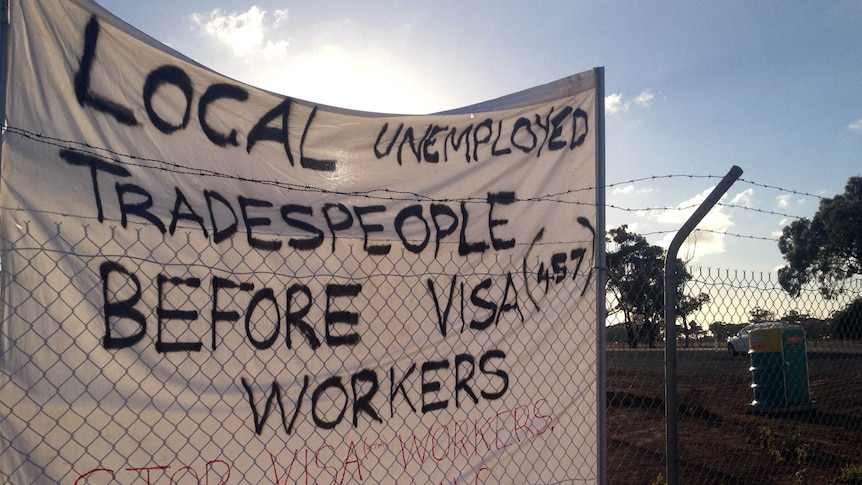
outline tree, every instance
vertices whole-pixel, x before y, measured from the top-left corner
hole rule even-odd
[[[799,296],[803,285],[815,280],[825,298],[832,298],[842,293],[841,282],[862,273],[862,176],[854,176],[848,180],[844,193],[831,198],[822,199],[818,210],[811,220],[804,218],[794,221],[783,229],[778,245],[783,257],[789,263],[778,271],[779,283],[790,294],[795,297]]]
[[[750,319],[749,317],[750,323],[758,323],[774,321],[775,317],[773,312],[759,307],[756,307],[749,311]]]
[[[833,318],[833,325],[832,332],[835,337],[842,340],[858,340],[862,339],[862,298],[857,298],[841,311],[836,312]]]
[[[717,348],[721,348],[728,337],[736,333],[742,326],[737,324],[727,324],[723,322],[714,322],[709,325],[709,331],[712,335]]]
[[[681,295],[678,300],[676,312],[679,317],[681,317],[683,323],[682,328],[685,340],[685,348],[689,347],[690,334],[697,333],[700,329],[695,322],[691,322],[693,325],[688,324],[687,318],[699,310],[702,306],[710,301],[709,294],[702,293],[697,296]]]
[[[790,310],[786,315],[780,318],[780,321],[792,324],[800,325],[811,318],[809,314],[800,312],[797,310]]]
[[[628,231],[628,227],[624,225],[608,231],[609,241],[616,244],[616,251],[607,251],[607,290],[615,296],[616,304],[609,313],[623,312],[625,321],[633,321],[636,314],[643,314],[645,319],[654,322],[663,318],[664,250],[660,247],[650,245],[644,237]]]
[[[627,224],[608,231],[608,242],[614,244],[614,249],[606,252],[608,273],[607,282],[607,290],[613,297],[613,305],[608,312],[610,314],[622,312],[626,322],[632,322],[637,314],[644,315],[644,326],[647,332],[657,332],[664,321],[664,270],[665,252],[663,248],[651,244],[642,236],[629,231]],[[702,294],[696,297],[687,296],[682,294],[686,283],[691,277],[683,262],[677,258],[679,280],[676,289],[678,297],[677,313],[683,317],[683,330],[687,338],[690,330],[684,320],[709,300],[708,295]]]

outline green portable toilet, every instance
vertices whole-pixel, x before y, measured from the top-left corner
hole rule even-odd
[[[780,413],[810,410],[816,407],[810,400],[809,392],[806,344],[804,329],[797,325],[777,323],[752,330],[749,334],[749,353],[751,361],[752,385],[754,399],[746,409],[746,413]]]

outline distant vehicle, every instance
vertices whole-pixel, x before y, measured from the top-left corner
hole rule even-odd
[[[761,322],[746,326],[733,336],[727,338],[727,349],[732,355],[736,356],[742,354],[747,354],[749,350],[749,334],[752,330],[776,325],[781,323],[779,322]]]

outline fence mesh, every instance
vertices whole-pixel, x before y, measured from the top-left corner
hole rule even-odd
[[[148,231],[144,226],[107,230],[69,221],[35,229],[32,221],[19,226],[16,239],[3,244],[17,257],[4,259],[3,375],[0,426],[4,443],[3,482],[16,483],[23,476],[34,476],[39,483],[544,483],[551,476],[577,482],[596,480],[597,453],[597,429],[595,413],[597,369],[592,307],[582,294],[596,285],[592,261],[576,261],[542,272],[501,252],[496,258],[423,259],[407,251],[393,251],[386,257],[374,256],[351,240],[340,240],[332,258],[295,250],[262,258],[243,241],[215,246],[194,241],[198,235],[174,235],[170,247],[151,237],[118,237],[115,231]],[[196,261],[176,261],[177,237],[186,237],[198,254]],[[537,369],[533,376],[515,375],[515,368]],[[557,293],[546,288],[566,284],[571,288]],[[212,444],[241,453],[219,453]],[[375,326],[374,332],[360,332],[361,325]],[[347,341],[361,338],[361,346]]]
[[[353,420],[375,421],[374,414],[340,400],[339,388],[352,395],[372,381],[357,373],[318,389],[321,397],[336,389],[333,399],[320,398],[316,426],[302,426],[291,409],[297,392],[314,393],[314,373],[325,367],[321,356],[297,345],[297,360],[287,365],[303,369],[307,378],[278,400],[279,389],[255,382],[242,382],[249,394],[227,394],[217,400],[201,402],[208,388],[242,380],[251,368],[259,372],[286,365],[259,352],[241,365],[229,360],[201,365],[200,354],[192,353],[151,368],[171,371],[192,389],[163,387],[173,376],[133,376],[134,358],[166,358],[152,348],[139,354],[89,352],[79,344],[104,345],[106,320],[79,296],[105,291],[96,269],[121,271],[89,260],[119,260],[127,274],[141,272],[151,262],[122,260],[131,247],[119,247],[110,233],[98,237],[85,225],[58,223],[47,243],[36,243],[26,226],[8,247],[29,257],[30,265],[4,269],[8,292],[17,292],[42,306],[42,318],[63,322],[63,315],[76,314],[83,327],[61,325],[47,334],[34,335],[26,328],[2,327],[12,351],[40,342],[31,359],[50,363],[39,376],[30,376],[39,392],[30,395],[5,374],[3,421],[4,473],[10,473],[11,454],[23,455],[25,465],[68,468],[67,483],[170,483],[243,483],[227,460],[195,445],[212,441],[242,448],[253,458],[257,475],[277,483],[371,483],[421,483],[441,477],[422,463],[448,462],[444,475],[455,484],[475,455],[497,453],[513,443],[526,446],[552,428],[542,389],[547,381],[567,382],[554,400],[595,402],[593,355],[582,334],[561,332],[554,346],[576,348],[581,365],[572,367],[553,360],[562,350],[547,351],[528,331],[515,334],[530,354],[511,357],[534,360],[539,372],[526,381],[520,395],[535,397],[500,414],[438,426],[432,413],[412,418],[413,434],[348,432],[337,446],[328,443],[323,429]],[[848,314],[862,294],[860,279],[850,280],[838,297],[825,300],[816,288],[806,288],[798,298],[790,297],[769,274],[696,267],[683,292],[687,296],[709,295],[706,304],[685,319],[678,341],[679,476],[682,483],[858,483],[862,477],[862,398],[862,347],[855,332],[838,326],[835,317]],[[307,312],[325,313],[327,301],[312,294],[327,292],[310,283],[328,274],[332,283],[384,286],[394,296],[383,302],[363,301],[355,310],[389,324],[415,328],[428,341],[439,335],[419,324],[418,314],[441,312],[426,297],[430,280],[442,295],[452,280],[434,280],[443,270],[403,254],[380,261],[348,246],[337,264],[322,257],[286,258],[262,271],[254,267],[223,268],[219,253],[202,252],[196,264],[178,264],[174,275],[115,286],[105,300],[124,301],[136,292],[160,292],[160,311],[207,306],[195,301],[195,291],[175,291],[221,284],[219,308],[248,307],[252,302],[237,280],[259,288],[278,287],[307,303]],[[664,343],[661,326],[638,322],[609,322],[606,335],[607,475],[609,483],[660,483],[666,467]],[[780,400],[760,412],[755,397],[755,357],[738,338],[753,321],[779,321],[804,327],[806,352],[802,374],[789,376],[807,386],[803,407]],[[599,453],[575,445],[595,433],[594,427],[573,425],[574,434],[554,435],[559,453],[582,454],[576,460],[560,455],[499,478],[474,474],[484,482],[537,483],[535,466],[570,466],[553,474],[583,478]],[[223,332],[216,328],[193,334],[186,325],[165,325],[158,339],[165,343],[200,342],[203,347],[233,348],[241,344],[221,339],[247,339],[262,347],[278,333],[276,320],[267,327],[258,324],[241,332]],[[287,430],[280,451],[263,450],[230,430],[249,426],[248,422],[218,422],[218,409],[241,406],[254,410],[253,424],[276,434]],[[121,441],[106,456],[93,456],[92,443],[111,434],[134,442],[134,454],[148,458],[135,467],[119,451],[131,445]],[[504,260],[484,268],[468,267],[478,281],[502,277],[515,262]],[[398,379],[409,375],[410,369],[390,366],[391,376],[378,376],[390,399],[399,392]],[[400,331],[382,332],[380,346],[398,346],[405,355],[416,351]],[[68,252],[47,275],[35,270],[42,254],[66,247]],[[460,402],[488,398],[501,383],[489,378],[479,397],[464,387]],[[368,368],[370,355],[343,355],[343,370]],[[156,246],[147,249],[161,268],[171,268],[169,251]],[[11,430],[36,430],[45,440],[22,447],[24,435],[9,434]],[[130,369],[118,382],[107,382],[101,370],[120,367]],[[202,269],[224,276],[222,280],[196,281]],[[590,417],[575,409],[570,421],[591,424]],[[761,379],[757,384],[787,392],[788,386]],[[243,320],[223,313],[223,324],[243,326]],[[142,406],[130,407],[123,396],[145,397]],[[310,450],[295,443],[320,440],[327,445]],[[462,350],[460,363],[482,359]],[[4,297],[7,315],[14,316],[17,308]],[[392,406],[423,405],[406,398]],[[580,271],[581,286],[592,276],[590,271]],[[115,328],[115,337],[135,330]],[[166,457],[196,457],[183,463]],[[99,463],[82,471],[79,462]],[[70,395],[77,401],[74,408],[64,402]],[[93,361],[93,355],[107,355],[106,360]]]
[[[824,299],[817,288],[806,288],[796,299],[785,293],[772,274],[695,267],[683,293],[688,296],[709,295],[709,301],[695,314],[686,317],[688,328],[683,331],[683,318],[678,321],[677,363],[679,483],[717,484],[858,483],[862,480],[862,419],[862,374],[862,347],[856,334],[848,334],[836,324],[836,317],[856,310],[852,303],[862,297],[862,280],[849,280],[842,293],[832,300]],[[608,326],[607,371],[608,413],[608,474],[610,483],[660,483],[666,469],[664,342],[659,331],[653,349],[642,325],[621,323]],[[746,328],[750,323],[770,321],[801,325],[805,332],[807,351],[801,367],[793,367],[792,336],[771,347],[762,340],[764,329],[750,339]],[[755,343],[752,354],[747,339]]]

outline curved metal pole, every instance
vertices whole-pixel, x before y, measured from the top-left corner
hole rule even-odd
[[[667,485],[678,485],[678,412],[676,370],[676,325],[677,285],[679,278],[676,262],[678,252],[683,242],[744,171],[735,164],[721,181],[686,222],[675,236],[668,249],[665,262],[665,296],[664,300],[665,328],[665,377],[666,381],[665,400],[666,423]]]

